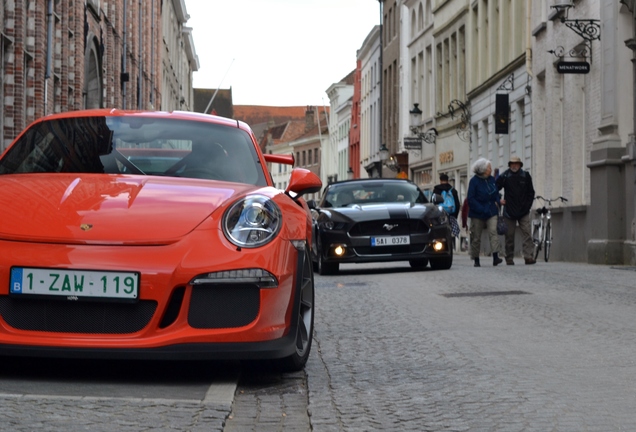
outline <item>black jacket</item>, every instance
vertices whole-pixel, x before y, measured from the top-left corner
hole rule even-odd
[[[450,183],[443,183],[435,186],[433,190],[433,194],[440,194],[441,196],[442,191],[449,191],[452,187],[452,193],[455,203],[455,210],[453,213],[449,214],[457,219],[461,206],[457,191]]]
[[[504,198],[506,202],[504,215],[510,219],[518,220],[529,213],[532,207],[535,194],[532,181],[530,174],[522,169],[515,173],[508,169],[496,179],[496,183],[498,190],[504,189],[505,193]]]

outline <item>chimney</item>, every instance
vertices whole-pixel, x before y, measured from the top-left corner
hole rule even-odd
[[[305,132],[306,132],[312,129],[315,125],[315,117],[314,108],[311,106],[307,106],[305,116]]]

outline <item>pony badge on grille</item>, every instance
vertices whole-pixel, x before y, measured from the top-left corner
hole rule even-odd
[[[398,224],[384,224],[383,227],[386,231],[390,231],[394,228],[398,226]]]
[[[88,231],[92,229],[93,225],[91,224],[81,224],[80,226],[81,230],[86,231]]]

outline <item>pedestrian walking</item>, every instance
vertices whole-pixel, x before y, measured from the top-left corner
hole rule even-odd
[[[455,237],[459,236],[460,230],[459,224],[457,221],[460,209],[460,200],[457,191],[449,182],[449,176],[442,172],[439,177],[440,183],[434,187],[433,194],[438,194],[444,197],[448,196],[452,199],[453,205],[450,209],[446,204],[446,200],[442,205],[444,209],[449,215],[453,238],[453,244],[455,244]]]
[[[519,157],[513,155],[508,164],[508,169],[496,179],[497,190],[504,189],[504,199],[499,200],[504,207],[503,215],[508,228],[505,237],[505,260],[508,265],[514,265],[515,231],[518,224],[522,240],[522,252],[526,264],[535,264],[536,262],[533,256],[534,248],[531,233],[531,226],[530,213],[535,195],[532,179],[529,173],[522,169],[523,163]]]
[[[492,175],[492,166],[490,161],[484,158],[480,158],[472,164],[472,169],[474,176],[470,179],[467,195],[470,223],[470,255],[474,262],[474,267],[480,267],[480,261],[479,257],[480,253],[482,231],[487,231],[492,251],[493,261],[493,267],[503,262],[499,255],[500,250],[499,237],[497,233],[497,220],[500,198],[494,177]]]

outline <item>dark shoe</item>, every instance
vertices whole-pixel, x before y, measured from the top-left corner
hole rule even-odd
[[[509,265],[513,265],[515,264],[513,260],[514,259],[506,259],[506,264]]]
[[[500,257],[499,259],[498,253],[493,253],[493,266],[497,266],[497,265],[502,263],[503,261]]]
[[[532,258],[525,258],[525,264],[528,265],[535,264],[536,262],[536,260]]]
[[[474,261],[474,267],[480,267],[480,260],[479,258],[475,258]]]

